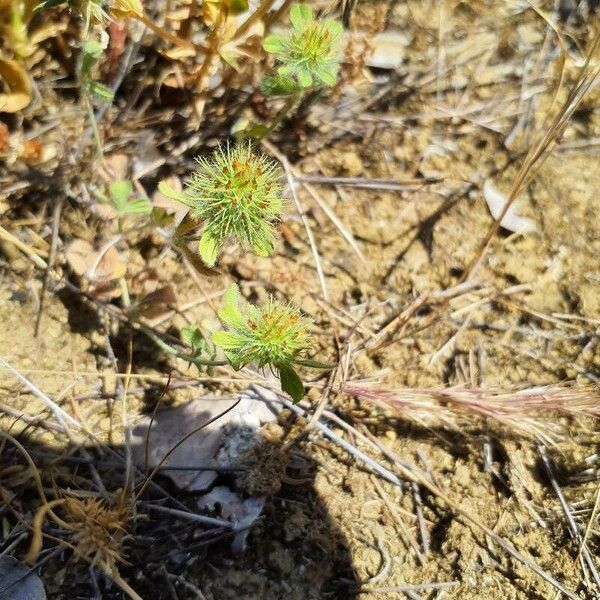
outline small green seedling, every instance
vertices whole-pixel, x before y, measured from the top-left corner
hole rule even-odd
[[[182,341],[189,345],[191,348],[190,356],[196,358],[204,354],[209,350],[209,346],[199,328],[191,325],[184,327],[181,331],[181,337]]]
[[[178,201],[189,207],[192,217],[202,223],[202,233],[199,242],[199,254],[208,266],[215,264],[219,250],[228,240],[235,239],[245,249],[252,249],[258,256],[268,256],[274,251],[275,223],[279,218],[283,207],[281,170],[273,160],[262,154],[255,153],[250,144],[240,144],[233,147],[229,145],[220,148],[208,159],[203,157],[196,159],[199,165],[183,192],[176,192],[164,181],[159,184],[159,189],[165,196]]]
[[[113,98],[113,93],[107,86],[94,80],[92,71],[94,67],[99,61],[102,54],[102,46],[98,41],[89,39],[85,41],[82,47],[80,74],[79,76],[81,88],[83,92],[107,102],[112,102]]]
[[[109,199],[119,216],[142,214],[149,214],[152,210],[152,203],[146,198],[142,197],[132,198],[133,192],[133,186],[131,182],[126,180],[118,180],[110,184],[109,189]]]
[[[102,53],[102,47],[100,43],[95,40],[85,40],[82,48],[79,78],[82,95],[87,111],[95,142],[98,155],[102,157],[102,145],[93,106],[93,98],[99,99],[105,102],[112,102],[113,98],[113,91],[105,85],[93,79],[93,71],[94,67],[98,62]]]
[[[330,87],[336,85],[340,62],[339,44],[344,27],[339,21],[331,20],[316,21],[311,7],[305,4],[294,4],[290,11],[291,31],[283,35],[270,35],[264,39],[263,48],[276,57],[277,71],[275,75],[263,77],[260,86],[262,93],[266,96],[286,96],[287,100],[270,125],[257,124],[239,132],[239,136],[261,139],[267,136],[277,128],[291,111],[297,107],[304,98],[308,91],[321,87]]]
[[[278,93],[290,94],[294,92],[295,87],[304,90],[319,85],[332,86],[336,84],[340,61],[338,48],[344,26],[338,21],[332,20],[316,21],[311,7],[305,4],[294,4],[290,10],[291,32],[285,35],[271,35],[264,39],[263,48],[275,56],[279,64],[276,77],[266,78],[262,85],[263,91],[269,91],[273,94]]]
[[[236,285],[231,285],[225,294],[223,306],[218,312],[219,317],[230,329],[216,331],[213,335],[213,343],[222,349],[225,356],[233,368],[237,370],[250,363],[255,362],[259,368],[269,366],[280,379],[282,391],[288,393],[296,403],[304,394],[304,386],[294,368],[295,365],[305,365],[317,368],[331,368],[330,365],[306,360],[305,356],[312,346],[312,339],[309,333],[310,321],[301,315],[298,309],[288,304],[281,303],[271,298],[261,307],[248,305],[243,313],[239,307],[239,292]]]
[[[188,325],[181,330],[181,340],[192,348],[189,354],[190,360],[190,365],[195,364],[200,371],[205,370],[208,374],[212,373],[211,363],[217,363],[216,358],[217,351],[213,343],[206,338],[198,327],[192,325]],[[202,357],[208,357],[208,361],[203,361]]]

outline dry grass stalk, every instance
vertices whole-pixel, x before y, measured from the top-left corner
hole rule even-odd
[[[552,444],[563,434],[563,427],[555,419],[556,414],[576,418],[600,418],[600,393],[596,387],[575,388],[564,386],[537,387],[512,391],[474,387],[424,388],[388,390],[364,384],[351,382],[344,385],[343,391],[347,394],[393,410],[401,416],[428,427],[441,426],[458,429],[474,417],[485,417],[511,432]]]
[[[592,43],[584,64],[580,69],[579,76],[565,101],[555,114],[547,128],[542,134],[539,139],[529,150],[516,176],[506,202],[501,212],[495,220],[475,254],[463,273],[461,281],[467,280],[479,264],[493,238],[499,229],[503,219],[525,185],[532,177],[559,141],[571,118],[586,95],[595,84],[600,76],[600,67],[596,61],[598,50],[600,46],[600,34],[597,34]]]

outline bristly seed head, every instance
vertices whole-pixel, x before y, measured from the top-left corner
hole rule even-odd
[[[251,248],[258,256],[269,256],[274,250],[275,229],[274,224],[279,218],[283,209],[282,188],[282,174],[278,164],[263,154],[255,153],[249,144],[219,147],[210,158],[197,157],[199,167],[193,174],[183,193],[175,192],[162,183],[160,189],[168,196],[176,199],[189,207],[194,218],[203,222],[202,234],[199,244],[199,251],[202,258],[209,266],[214,266],[220,247],[233,237],[244,248]]]
[[[282,389],[290,394],[295,400],[299,400],[303,393],[303,386],[293,368],[294,363],[301,362],[312,345],[311,335],[307,332],[311,321],[301,315],[299,310],[288,304],[281,303],[271,298],[261,308],[249,305],[243,313],[238,306],[238,288],[233,284],[226,292],[223,305],[218,314],[224,323],[229,326],[229,331],[216,331],[213,335],[214,344],[223,349],[225,356],[236,370],[254,361],[261,367],[268,365],[278,372],[282,385]]]
[[[270,365],[277,368],[302,357],[311,346],[311,338],[308,332],[309,320],[301,315],[300,311],[291,305],[279,302],[271,298],[261,307],[249,305],[243,314],[238,305],[238,288],[233,284],[226,292],[223,306],[219,311],[220,318],[230,327],[230,331],[217,331],[213,336],[214,343],[223,349],[228,359],[236,369],[256,360],[259,367]]]

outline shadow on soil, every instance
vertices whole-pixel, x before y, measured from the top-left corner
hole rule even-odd
[[[126,562],[119,565],[120,574],[144,600],[203,598],[210,600],[277,599],[355,599],[357,586],[351,558],[345,540],[314,487],[316,465],[308,456],[298,452],[283,456],[280,444],[264,440],[250,449],[241,449],[234,464],[220,468],[204,481],[214,480],[202,491],[182,491],[163,470],[153,479],[157,485],[146,491],[124,539],[123,552]],[[123,447],[56,448],[32,442],[26,431],[16,438],[25,447],[39,469],[46,490],[58,490],[58,496],[69,493],[80,496],[93,493],[101,496],[99,480],[109,492],[115,492],[124,484]],[[101,571],[75,559],[71,550],[58,551],[56,542],[46,540],[39,562],[43,562],[40,571],[48,598],[55,600],[69,599],[120,600],[127,597]],[[0,447],[0,484],[3,489],[1,507],[8,534],[0,543],[0,552],[14,544],[9,553],[20,560],[28,548],[30,536],[16,518],[13,509],[24,515],[29,523],[40,505],[39,496],[22,453],[8,441]],[[151,510],[144,502],[221,518],[224,510],[217,502],[208,510],[198,508],[201,497],[215,488],[228,488],[243,500],[263,493],[264,505],[261,515],[247,531],[244,551],[236,552],[233,547],[241,541],[225,529],[189,521],[174,514]],[[200,453],[192,465],[180,465],[191,478],[207,471]],[[43,531],[73,543],[73,538],[46,519]],[[144,454],[145,442],[134,432],[134,455]],[[160,427],[165,416],[159,411],[152,429]],[[243,438],[246,432],[230,430],[226,434]]]

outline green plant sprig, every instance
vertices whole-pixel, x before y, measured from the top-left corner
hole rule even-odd
[[[260,84],[261,92],[266,96],[284,96],[288,98],[273,120],[270,125],[258,124],[241,131],[240,136],[251,137],[260,140],[271,134],[302,101],[308,91],[322,86],[330,87],[336,84],[339,70],[340,58],[338,47],[344,27],[339,21],[331,20],[316,21],[311,7],[305,4],[294,4],[290,10],[291,31],[285,34],[267,36],[263,42],[263,49],[276,57],[277,74],[264,76]]]
[[[309,366],[313,368],[330,368],[332,366],[306,359],[306,354],[312,348],[313,342],[308,330],[310,325],[310,320],[301,315],[300,311],[291,305],[279,302],[271,298],[261,307],[248,305],[243,313],[239,306],[239,291],[236,285],[231,285],[225,294],[222,308],[218,312],[219,316],[229,329],[214,332],[212,338],[214,344],[222,349],[225,356],[233,368],[237,370],[250,363],[256,363],[260,369],[268,365],[279,378],[282,390],[290,395],[296,403],[304,396],[304,386],[294,367],[296,365]]]
[[[102,157],[103,151],[98,126],[94,112],[93,99],[96,98],[106,102],[112,102],[113,98],[112,90],[105,85],[93,79],[93,69],[100,59],[102,52],[102,47],[100,43],[95,40],[90,39],[85,41],[82,47],[80,68],[79,75],[80,86],[94,138],[98,155]]]
[[[280,93],[290,94],[319,85],[332,86],[336,84],[340,61],[338,48],[343,30],[342,23],[334,20],[315,20],[312,8],[306,4],[294,4],[290,10],[290,21],[293,29],[286,35],[269,35],[263,42],[263,48],[275,56],[279,64],[276,77],[265,78],[262,85],[263,91],[269,91],[273,94]]]

